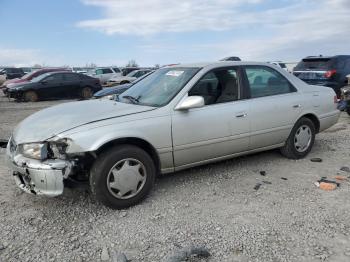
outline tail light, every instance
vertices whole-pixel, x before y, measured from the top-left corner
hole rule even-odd
[[[330,78],[336,74],[336,70],[330,70],[326,72],[325,71],[325,75],[324,73],[325,78]]]

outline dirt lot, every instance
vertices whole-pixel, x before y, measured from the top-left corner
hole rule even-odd
[[[314,182],[324,176],[331,178],[338,174],[350,176],[350,174],[339,169],[344,166],[350,166],[350,117],[343,113],[337,125],[317,136],[314,148],[306,159],[295,161],[283,158],[277,150],[231,160],[188,170],[159,178],[153,191],[145,202],[128,210],[116,211],[106,208],[94,202],[86,191],[67,189],[63,196],[55,198],[36,197],[22,193],[15,185],[9,170],[5,165],[5,150],[0,148],[0,261],[116,261],[115,252],[124,252],[131,261],[163,261],[168,255],[182,247],[186,247],[192,244],[205,245],[212,254],[208,261],[350,261],[350,184],[346,181],[341,183],[340,187],[330,192],[323,191],[315,186]],[[8,138],[14,127],[18,122],[33,112],[59,102],[19,103],[10,102],[0,97],[0,138]],[[315,157],[323,159],[321,163],[309,161]],[[257,183],[263,183],[258,190],[253,189]],[[260,171],[266,171],[266,176],[260,175]]]

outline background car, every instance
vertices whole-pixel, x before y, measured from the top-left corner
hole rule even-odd
[[[125,67],[121,69],[122,71],[122,75],[125,76],[129,74],[130,72],[140,69],[139,67]]]
[[[136,70],[131,72],[127,75],[125,76],[113,77],[109,80],[107,82],[107,86],[112,86],[118,84],[125,84],[130,83],[150,72],[153,70],[147,69],[139,69],[141,70]]]
[[[59,71],[70,71],[69,69],[61,68],[42,68],[44,69],[39,69],[29,73],[25,75],[20,78],[16,78],[9,80],[5,81],[1,87],[0,85],[0,88],[9,88],[15,86],[16,84],[28,82],[32,80],[32,79],[41,75],[45,73]]]
[[[127,90],[132,86],[140,81],[153,73],[155,71],[150,71],[150,72],[140,77],[131,83],[126,84],[118,85],[114,87],[103,88],[103,89],[97,92],[93,95],[93,98],[106,98],[113,99],[114,96],[117,95],[121,94]]]
[[[235,56],[228,56],[230,57],[226,57],[220,60],[221,61],[241,61],[241,59],[239,57]]]
[[[278,61],[271,61],[273,62],[269,62],[267,63],[273,64],[289,72],[289,71],[285,63]]]
[[[350,55],[338,55],[336,56],[310,56],[303,59],[297,65],[293,70],[293,74],[307,83],[313,85],[318,85],[331,87],[336,93],[339,99],[341,93],[340,88],[347,84],[347,80],[346,75],[350,74]]]
[[[52,72],[43,74],[35,78],[30,82],[20,84],[13,88],[7,90],[9,97],[19,100],[35,102],[42,99],[65,98],[79,97],[85,99],[92,97],[92,94],[102,89],[101,85],[98,79],[85,75],[71,72],[62,71],[58,72]]]
[[[7,67],[0,70],[0,85],[2,85],[5,81],[10,79],[19,78],[23,76],[25,74],[23,70],[20,68]]]
[[[90,71],[88,74],[89,75],[100,80],[101,84],[106,84],[107,81],[111,78],[117,76],[122,76],[122,71],[117,67],[100,67],[102,68],[97,68]]]

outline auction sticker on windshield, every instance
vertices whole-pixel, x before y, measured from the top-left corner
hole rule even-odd
[[[171,76],[177,77],[182,75],[184,72],[184,71],[173,70],[168,72],[167,71],[166,75]]]

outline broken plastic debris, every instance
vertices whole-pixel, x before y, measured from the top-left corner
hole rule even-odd
[[[345,176],[340,175],[336,175],[335,178],[336,180],[343,181],[347,180],[349,179]]]
[[[322,159],[320,158],[313,158],[309,160],[312,162],[322,162]]]
[[[323,182],[319,183],[319,188],[320,188],[327,191],[331,191],[335,189],[336,189],[337,185],[333,183],[332,183]]]
[[[340,168],[340,170],[346,172],[350,173],[350,168],[346,166],[344,166]]]
[[[187,261],[191,256],[204,257],[209,257],[210,255],[209,251],[204,247],[199,247],[189,246],[191,247],[184,248],[179,250],[165,260],[167,262],[176,262]]]
[[[261,183],[257,183],[254,187],[254,190],[258,190],[261,186],[262,184]]]
[[[316,182],[315,183],[316,186],[323,190],[327,191],[331,191],[335,189],[341,185],[335,181],[325,179],[323,176],[321,179]]]
[[[283,180],[289,180],[287,178],[283,177],[280,178]]]
[[[260,171],[260,175],[262,176],[266,176],[266,171]]]
[[[273,184],[269,181],[267,181],[263,180],[262,182],[266,184]]]

